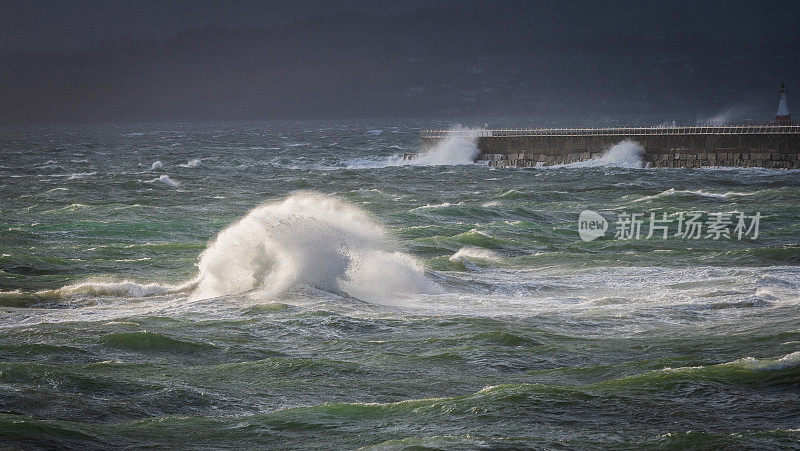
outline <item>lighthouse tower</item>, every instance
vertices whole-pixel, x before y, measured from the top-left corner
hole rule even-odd
[[[771,125],[793,125],[793,122],[791,118],[787,103],[786,94],[787,90],[785,86],[785,83],[781,83],[780,94],[780,98],[778,106],[778,110],[775,119]]]

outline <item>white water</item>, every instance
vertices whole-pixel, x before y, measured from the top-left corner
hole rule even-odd
[[[105,296],[121,296],[144,297],[172,292],[180,288],[156,283],[147,283],[143,284],[128,280],[120,281],[88,280],[86,281],[72,284],[50,292],[39,292],[39,294],[46,294],[51,293],[55,295],[66,297],[80,295]]]
[[[796,351],[776,359],[758,359],[751,357],[747,357],[730,363],[732,364],[736,364],[752,370],[772,371],[793,368],[800,366],[800,351]]]
[[[422,166],[473,164],[480,152],[477,146],[477,140],[478,136],[477,132],[466,130],[456,130],[448,134],[446,138],[426,152],[417,155],[417,157],[404,162],[409,165]]]
[[[478,260],[496,262],[501,260],[502,258],[499,254],[491,250],[487,249],[469,246],[464,246],[448,259],[451,261]]]
[[[378,168],[396,166],[423,166],[462,165],[473,164],[480,153],[477,143],[478,135],[476,131],[454,129],[442,140],[426,152],[421,153],[409,160],[404,160],[402,156],[396,155],[378,160],[364,159],[350,160],[347,165],[347,169],[357,169]],[[624,140],[608,149],[601,157],[589,160],[567,164],[548,166],[552,168],[580,168],[603,167],[638,168],[644,167],[643,155],[645,149],[638,143],[631,140]]]
[[[759,193],[761,191],[751,192],[735,192],[715,193],[702,190],[677,190],[673,188],[669,189],[657,194],[640,198],[632,201],[632,203],[652,200],[664,197],[670,197],[678,195],[696,196],[702,198],[723,199],[727,199],[732,197],[751,196]]]
[[[562,165],[555,165],[550,167],[586,168],[597,167],[643,168],[644,164],[642,157],[644,153],[644,149],[639,143],[629,140],[624,140],[608,149],[601,157],[583,161]]]
[[[734,123],[748,115],[746,108],[736,107],[730,107],[716,112],[716,113],[706,117],[699,117],[696,121],[697,124],[703,126],[719,126],[728,125]]]
[[[728,362],[715,365],[671,368],[667,367],[662,370],[654,372],[689,372],[706,369],[710,369],[726,367],[735,367],[742,370],[757,371],[779,371],[794,368],[800,366],[800,351],[796,351],[780,357],[768,358],[761,359],[752,357],[747,357]]]
[[[71,174],[68,178],[68,180],[74,180],[81,179],[97,175],[97,172],[85,172],[83,173],[75,173]]]
[[[80,298],[85,296],[98,297],[128,297],[139,298],[187,291],[193,286],[192,282],[187,284],[174,286],[156,283],[144,283],[128,280],[107,280],[95,278],[67,285],[57,289],[41,290],[31,293],[26,293],[31,297],[42,299]],[[0,299],[7,297],[16,297],[27,294],[19,290],[12,291],[0,291]]]
[[[390,236],[364,210],[331,196],[312,192],[297,192],[279,202],[264,204],[253,209],[242,219],[220,232],[199,257],[199,274],[192,280],[176,285],[125,280],[90,279],[53,290],[42,290],[30,294],[38,298],[79,298],[84,296],[141,298],[168,294],[187,293],[192,301],[247,292],[255,299],[271,298],[293,289],[312,288],[335,294],[342,294],[373,303],[395,303],[400,298],[416,295],[442,293],[440,287],[427,278],[422,265],[413,257],[396,249]],[[0,297],[20,297],[21,291],[0,292]]]
[[[151,166],[150,171],[155,171],[164,169],[163,168],[163,162],[159,160],[160,161],[155,161]]]
[[[274,297],[294,287],[311,287],[334,293],[342,293],[369,302],[384,302],[397,296],[436,292],[437,288],[424,274],[422,266],[412,257],[395,249],[385,231],[363,211],[356,207],[330,196],[309,192],[294,193],[281,202],[264,204],[252,210],[243,218],[220,233],[201,255],[197,287],[191,296],[195,300],[254,290],[252,295],[258,297]]]
[[[189,168],[194,168],[199,167],[201,163],[201,159],[193,159],[184,164],[179,164],[180,167]]]
[[[431,166],[454,165],[464,165],[473,164],[480,153],[477,144],[477,132],[468,130],[454,129],[442,140],[426,152],[420,153],[413,158],[405,161],[400,154],[378,160],[360,159],[349,161],[347,165],[347,169],[355,169],[376,168],[398,166]]]
[[[258,207],[238,223],[221,233],[202,255],[201,263],[204,267],[193,281],[172,285],[157,283],[93,279],[56,289],[29,293],[35,299],[69,299],[71,309],[47,309],[23,320],[28,323],[71,321],[90,315],[93,320],[127,317],[133,313],[167,315],[177,312],[202,312],[207,315],[227,315],[242,306],[241,301],[293,303],[295,294],[317,301],[328,298],[326,293],[346,294],[368,302],[435,314],[498,317],[510,315],[561,314],[567,322],[580,318],[609,322],[608,333],[620,337],[632,337],[647,331],[673,328],[678,333],[730,321],[774,315],[781,309],[799,306],[797,268],[788,266],[727,268],[711,267],[672,268],[654,267],[608,267],[566,270],[557,266],[527,270],[491,268],[463,273],[432,274],[442,288],[427,279],[412,257],[394,250],[385,240],[377,247],[386,251],[356,253],[354,258],[341,257],[339,269],[314,259],[332,250],[327,248],[311,250],[317,239],[295,250],[288,242],[282,253],[256,254],[267,237],[276,237],[280,232],[273,230],[258,231],[254,236],[225,236],[226,232],[245,223],[260,228],[254,220],[273,208],[282,209],[299,201],[292,196],[285,201]],[[216,278],[246,280],[248,274],[256,277],[236,288],[217,284]],[[104,302],[81,308],[78,301],[100,297],[123,302]],[[249,299],[210,298],[245,291]],[[5,297],[15,299],[27,293],[18,291],[0,292],[0,301]],[[276,280],[286,276],[286,285],[268,285],[268,280]],[[793,355],[777,364],[793,364],[800,356]],[[337,308],[338,298],[324,307]],[[693,320],[676,322],[676,315]],[[286,217],[274,217],[277,223],[284,222]],[[323,294],[305,288],[320,288]],[[783,343],[789,351],[793,343]],[[475,291],[468,287],[482,287]]]
[[[180,185],[179,181],[172,180],[168,175],[164,174],[156,178],[149,180],[146,181],[146,183],[154,183],[158,182],[172,187],[176,187]]]

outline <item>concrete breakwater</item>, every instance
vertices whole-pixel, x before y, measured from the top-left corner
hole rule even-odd
[[[422,130],[421,135],[423,151],[427,151],[443,140],[453,136],[475,139],[480,153],[476,160],[498,167],[532,167],[574,163],[599,158],[611,147],[623,141],[635,141],[645,150],[642,156],[643,163],[650,167],[684,168],[726,166],[800,169],[800,126],[765,126],[715,126],[616,128],[483,130],[458,131]]]

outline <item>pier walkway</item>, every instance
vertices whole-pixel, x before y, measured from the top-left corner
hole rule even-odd
[[[460,135],[476,137],[514,137],[537,136],[621,136],[684,135],[728,135],[751,134],[761,135],[778,134],[800,134],[800,126],[768,125],[749,125],[745,126],[686,126],[664,127],[617,127],[595,128],[553,128],[531,129],[486,129],[464,130],[421,130],[421,138],[440,139],[450,135]]]

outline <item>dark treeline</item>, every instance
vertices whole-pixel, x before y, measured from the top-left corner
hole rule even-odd
[[[756,12],[731,2],[704,5],[699,12],[694,2],[638,3],[573,3],[546,5],[527,2],[479,2],[456,6],[421,9],[395,17],[354,12],[314,17],[266,27],[237,28],[213,26],[185,31],[166,39],[116,39],[88,49],[45,53],[13,52],[0,56],[0,122],[208,120],[422,116],[533,115],[605,114],[609,115],[664,114],[707,114],[732,107],[755,120],[769,120],[776,103],[776,88],[783,74],[800,75],[800,32],[792,23],[797,11]]]

